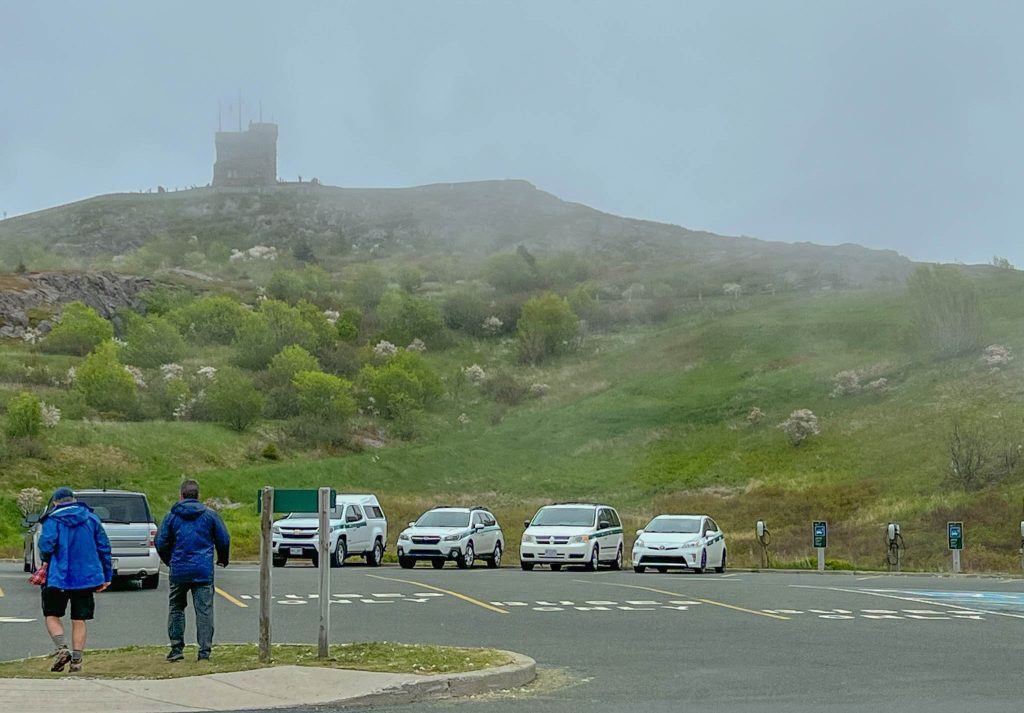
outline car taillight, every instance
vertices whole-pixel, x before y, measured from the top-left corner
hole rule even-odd
[[[158,531],[155,529],[151,529],[149,533],[149,538],[148,547],[155,547],[155,540]]]

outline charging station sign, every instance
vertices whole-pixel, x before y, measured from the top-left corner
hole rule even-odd
[[[963,522],[947,522],[948,548],[951,550],[963,550]]]
[[[816,548],[827,548],[827,522],[823,521],[814,521],[812,525],[812,530],[813,546]]]

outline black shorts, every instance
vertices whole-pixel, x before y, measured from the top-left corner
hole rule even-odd
[[[42,587],[42,607],[44,616],[64,617],[70,601],[71,620],[90,620],[94,618],[95,605],[93,589],[65,590],[49,587]]]

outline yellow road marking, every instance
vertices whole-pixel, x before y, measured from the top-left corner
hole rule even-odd
[[[503,614],[508,614],[508,611],[460,593],[430,585],[422,582],[368,574],[365,576],[386,581],[400,582],[420,587],[449,595],[496,613]]]
[[[233,596],[227,592],[218,587],[215,587],[215,592],[233,604],[241,608],[248,608],[248,605]]]
[[[749,609],[713,600],[706,599],[649,587],[607,582],[606,585],[637,589],[677,597],[681,597],[698,601],[702,603],[729,609],[754,615],[780,620],[789,620],[790,617]],[[575,582],[592,583],[592,582],[585,580],[574,580]]]
[[[2,588],[0,588],[0,597],[4,597],[4,592]]]

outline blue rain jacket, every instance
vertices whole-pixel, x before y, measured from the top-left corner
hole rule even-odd
[[[42,529],[38,546],[40,559],[49,563],[46,586],[65,590],[94,589],[112,580],[113,574],[110,542],[100,520],[86,503],[74,502],[56,508],[41,518]]]
[[[220,516],[195,499],[186,499],[176,503],[161,524],[156,541],[156,547],[161,559],[170,569],[171,582],[212,583],[214,579],[214,553],[218,564],[227,566],[229,559],[230,536]]]

